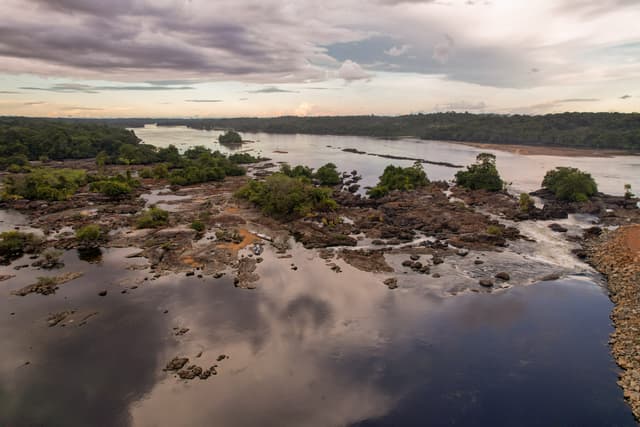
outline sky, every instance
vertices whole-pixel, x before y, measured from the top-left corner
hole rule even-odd
[[[3,0],[0,21],[0,115],[102,117],[218,117],[302,115],[308,116],[366,114],[393,115],[442,111],[467,111],[476,113],[539,114],[568,111],[640,111],[640,0],[295,0]]]

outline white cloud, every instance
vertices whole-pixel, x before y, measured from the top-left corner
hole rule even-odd
[[[394,56],[395,57],[405,55],[409,50],[411,46],[407,44],[405,44],[398,47],[399,46],[394,46],[387,50],[385,50],[385,54],[390,56]]]
[[[342,79],[348,82],[359,80],[368,79],[372,77],[372,75],[366,72],[359,64],[355,62],[350,60],[345,60],[337,72],[337,76]]]

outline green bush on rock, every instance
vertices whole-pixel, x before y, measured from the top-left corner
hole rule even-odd
[[[162,209],[156,207],[152,207],[142,213],[138,218],[136,222],[136,227],[141,229],[144,228],[157,228],[167,224],[169,217],[169,213]]]
[[[315,187],[308,182],[301,178],[292,178],[282,173],[275,173],[263,181],[251,180],[237,192],[236,196],[247,200],[260,207],[265,214],[281,218],[289,218],[302,217],[317,211],[324,211],[336,209],[337,204],[331,197],[331,189]]]
[[[499,191],[503,189],[504,183],[501,178],[495,164],[496,156],[489,153],[480,153],[476,158],[476,163],[468,166],[466,170],[457,172],[455,178],[457,185],[472,190],[477,190],[482,189],[490,191]]]
[[[87,177],[85,171],[73,169],[63,169],[37,168],[26,174],[8,176],[5,180],[4,197],[13,198],[22,198],[30,200],[36,200],[57,201],[69,199],[78,189],[78,188],[86,183]]]
[[[394,190],[407,191],[412,190],[427,185],[429,181],[421,163],[416,161],[412,166],[404,168],[398,166],[390,165],[386,167],[382,175],[380,176],[378,184],[366,193],[373,198],[378,198],[383,196]]]
[[[558,199],[567,201],[582,202],[588,201],[591,197],[597,193],[597,184],[590,174],[582,171],[576,168],[566,167],[557,167],[556,169],[548,171],[543,179],[542,186],[553,192]]]
[[[24,253],[29,253],[34,252],[38,249],[42,242],[41,239],[32,233],[27,233],[16,231],[9,231],[0,233],[0,257],[7,259],[10,259],[19,257]]]
[[[103,238],[103,234],[101,229],[98,225],[94,224],[90,224],[79,228],[76,232],[76,238],[80,244],[81,247],[96,247]]]

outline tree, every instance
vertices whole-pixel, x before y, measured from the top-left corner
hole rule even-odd
[[[457,185],[473,190],[483,189],[490,191],[499,191],[503,189],[504,183],[501,178],[495,164],[496,156],[489,153],[480,153],[476,158],[476,163],[468,166],[466,170],[457,172],[455,178]]]
[[[624,185],[625,192],[624,195],[625,199],[630,199],[634,197],[634,195],[631,190],[632,189],[631,184],[628,184],[628,183]]]
[[[341,183],[341,179],[337,169],[336,165],[332,163],[328,163],[318,168],[315,174],[315,178],[319,181],[321,185],[332,186],[336,185]]]
[[[427,185],[429,181],[421,163],[416,161],[412,166],[404,168],[398,166],[390,165],[386,167],[383,173],[379,178],[378,184],[366,193],[373,198],[378,198],[383,196],[394,190],[407,191],[412,190]]]
[[[576,168],[566,167],[557,167],[556,169],[548,171],[543,179],[542,186],[552,191],[557,198],[561,200],[580,202],[584,202],[597,193],[597,184],[590,174],[582,171]]]
[[[218,140],[220,144],[225,144],[232,145],[241,144],[242,142],[242,138],[240,134],[232,130],[228,130],[223,134],[218,137]]]

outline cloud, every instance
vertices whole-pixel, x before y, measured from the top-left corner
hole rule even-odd
[[[296,107],[293,113],[297,116],[308,116],[312,111],[314,107],[314,105],[306,102],[303,102]]]
[[[0,94],[20,94],[21,92],[16,91],[4,90],[0,90]]]
[[[385,54],[391,56],[401,56],[407,53],[409,50],[411,46],[406,44],[399,46],[393,46],[389,49],[384,51]]]
[[[34,101],[32,102],[24,102],[23,105],[30,106],[46,104],[45,102],[41,101]]]
[[[561,99],[553,102],[556,104],[573,103],[593,102],[596,102],[600,100],[596,98],[569,98],[567,99]]]
[[[372,75],[366,72],[359,64],[355,62],[350,60],[345,60],[337,71],[337,76],[342,79],[348,82],[359,80],[368,79],[372,77]]]
[[[217,99],[187,99],[189,100],[185,100],[185,102],[200,103],[216,103],[223,102],[223,100]]]
[[[73,107],[65,107],[61,109],[64,111],[102,111],[105,109],[101,108],[87,107],[81,107],[75,106]]]
[[[96,93],[106,91],[154,91],[177,90],[187,90],[194,89],[194,87],[188,86],[170,86],[152,85],[148,86],[138,85],[114,86],[97,86],[74,83],[61,83],[46,87],[21,87],[20,89],[25,90],[46,91],[64,93]]]
[[[249,91],[247,92],[249,93],[262,94],[279,93],[297,93],[297,91],[282,89],[277,87],[271,86],[263,88],[255,90]]]
[[[446,64],[454,52],[455,43],[453,38],[446,33],[443,40],[442,40],[434,46],[433,51],[432,58],[441,64]]]
[[[633,96],[626,94],[622,96],[619,98],[625,100],[630,98]]]

